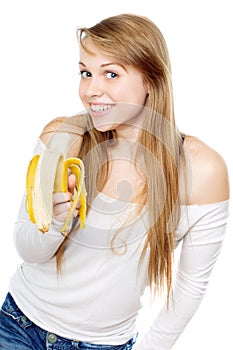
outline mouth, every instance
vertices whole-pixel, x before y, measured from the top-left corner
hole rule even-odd
[[[90,104],[90,108],[91,112],[97,113],[101,113],[109,111],[113,108],[114,105],[112,104]]]
[[[115,113],[112,112],[116,106],[115,104],[101,103],[89,103],[89,112],[92,118],[94,125],[96,129],[103,132],[104,131],[110,130],[112,124],[116,119]]]

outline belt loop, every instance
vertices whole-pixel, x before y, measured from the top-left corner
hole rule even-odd
[[[72,346],[78,349],[79,349],[79,340],[72,340]]]

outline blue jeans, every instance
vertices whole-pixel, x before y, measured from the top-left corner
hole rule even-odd
[[[130,339],[127,343],[120,345],[97,345],[80,341],[70,340],[49,332],[37,326],[25,316],[15,303],[10,293],[8,293],[2,307],[0,317],[0,349],[3,350],[55,350],[73,350],[77,349],[84,350],[88,349],[97,350],[131,350],[136,339],[134,338]]]

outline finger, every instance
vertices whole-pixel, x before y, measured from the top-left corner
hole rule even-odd
[[[69,203],[65,203],[55,206],[53,212],[53,216],[57,221],[64,222],[67,218],[68,213],[70,208]],[[79,211],[77,208],[72,214],[72,215],[75,219],[78,215],[79,213]]]
[[[66,202],[64,203],[60,203],[54,206],[53,209],[53,215],[56,216],[62,214],[60,213],[65,213],[65,215],[67,215],[70,209],[71,204],[70,202]]]
[[[71,194],[68,192],[55,192],[57,193],[53,193],[53,205],[57,205],[61,203],[63,203],[70,202],[71,198]]]
[[[73,216],[74,218],[78,216],[79,212],[79,211],[80,210],[76,209],[73,214]]]
[[[65,222],[67,217],[67,213],[62,213],[58,215],[53,215],[53,218],[58,221],[62,223],[64,223]]]
[[[76,185],[76,177],[75,175],[71,173],[68,178],[68,191],[72,194],[74,194],[74,190]]]

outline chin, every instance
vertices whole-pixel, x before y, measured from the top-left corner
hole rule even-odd
[[[109,131],[114,130],[117,128],[117,125],[113,124],[103,124],[97,123],[99,124],[94,123],[94,125],[95,129],[101,132],[105,132]]]

